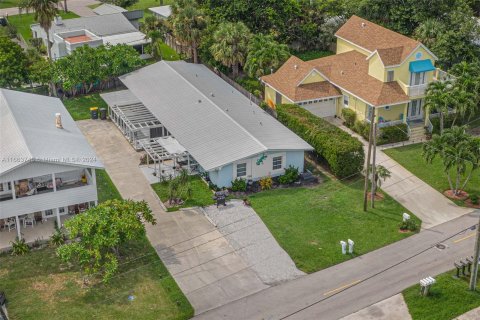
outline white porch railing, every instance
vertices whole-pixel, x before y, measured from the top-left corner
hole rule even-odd
[[[425,95],[428,84],[420,84],[422,85],[407,86],[408,95],[411,97],[413,97]]]
[[[403,120],[392,120],[394,121],[389,121],[378,123],[378,126],[379,128],[392,126],[397,125],[403,123]]]
[[[435,81],[439,81],[454,80],[455,78],[454,76],[438,68],[434,71],[434,79]]]

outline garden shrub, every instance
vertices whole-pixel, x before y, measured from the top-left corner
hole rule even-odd
[[[477,205],[480,203],[480,196],[478,194],[474,193],[472,194],[470,194],[469,197],[471,201],[472,204]]]
[[[379,133],[379,137],[377,142],[377,146],[378,145],[393,143],[398,142],[405,141],[409,139],[408,135],[408,131],[407,124],[402,123],[402,124],[393,125],[393,126],[384,127],[380,128]]]
[[[412,231],[416,231],[418,227],[416,222],[414,220],[410,219],[403,221],[400,225],[400,230],[407,231],[405,230]]]
[[[237,178],[231,182],[231,190],[234,192],[241,191],[245,192],[247,188],[247,184],[245,180],[240,178]]]
[[[363,121],[357,120],[354,125],[352,129],[357,133],[361,135],[364,139],[369,140],[370,127],[369,123]]]
[[[17,237],[15,240],[10,242],[12,245],[12,255],[22,255],[27,254],[30,250],[29,246],[26,243],[24,238],[20,239]]]
[[[259,182],[261,187],[261,190],[267,190],[271,189],[273,182],[272,178],[268,176],[269,177],[265,177],[261,178]]]
[[[280,176],[278,179],[279,183],[282,184],[290,184],[298,180],[299,174],[298,168],[290,165],[289,167],[285,169],[285,171],[284,175]]]
[[[347,108],[343,108],[342,111],[342,116],[345,121],[345,125],[350,128],[352,128],[355,124],[356,118],[356,114],[354,110]]]
[[[364,160],[364,153],[362,143],[342,130],[335,126],[320,118],[315,116],[308,111],[296,105],[278,105],[277,110],[278,120],[284,124],[310,144],[321,158],[325,159],[334,175],[341,178],[351,176],[360,172],[363,166]]]
[[[440,134],[440,118],[439,116],[430,119],[431,122],[433,127],[432,132],[432,134]],[[450,114],[448,115],[444,115],[444,129],[449,128],[452,126],[455,116],[455,114]],[[457,119],[456,124],[457,125],[461,124],[462,123],[461,119]]]

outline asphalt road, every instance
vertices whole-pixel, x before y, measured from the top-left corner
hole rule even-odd
[[[475,231],[468,228],[478,223],[478,209],[476,213],[468,214],[430,229],[424,230],[418,234],[393,244],[327,269],[264,290],[205,313],[198,315],[195,319],[318,319],[326,320],[338,319],[392,296],[417,283],[420,279],[453,269],[453,262],[471,255],[473,250]],[[440,243],[445,245],[445,249],[440,249],[435,246]]]

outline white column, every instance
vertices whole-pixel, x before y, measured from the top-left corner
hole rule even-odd
[[[14,180],[13,180],[10,182],[11,186],[12,195],[13,199],[16,199],[16,194]]]
[[[57,190],[56,186],[56,182],[55,173],[52,173],[52,177],[53,191],[56,192]]]
[[[18,239],[21,239],[21,233],[20,228],[21,230],[20,221],[20,220],[18,216],[19,215],[15,216],[16,222],[16,227]]]
[[[95,168],[92,168],[92,176],[91,174],[92,183],[95,187],[96,185],[96,177]]]
[[[58,228],[61,228],[62,227],[61,223],[60,214],[59,208],[54,209],[56,210],[57,224]]]

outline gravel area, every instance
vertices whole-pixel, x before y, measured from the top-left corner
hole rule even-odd
[[[279,245],[263,222],[252,208],[243,205],[243,201],[237,200],[227,201],[227,206],[211,206],[204,209],[206,215],[224,236],[230,244],[265,284],[273,285],[299,277],[306,274],[297,269],[294,263],[286,252]]]

